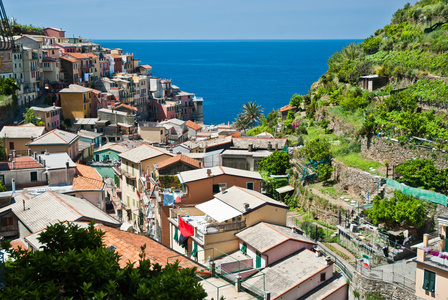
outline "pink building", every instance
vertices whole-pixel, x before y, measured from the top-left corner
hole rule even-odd
[[[43,34],[44,36],[53,37],[64,38],[65,36],[65,31],[61,29],[50,27],[48,27],[43,29]]]
[[[37,106],[33,106],[29,109],[33,109],[42,122],[45,124],[45,130],[50,131],[59,127],[60,123],[61,109],[62,108],[54,105],[53,106],[43,105],[35,105]]]
[[[63,54],[68,53],[76,53],[81,52],[81,48],[75,44],[71,43],[55,43],[53,45],[61,49]]]
[[[109,77],[110,75],[110,61],[106,58],[101,58],[99,61],[100,73],[100,77]]]

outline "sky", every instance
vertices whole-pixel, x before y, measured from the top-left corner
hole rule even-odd
[[[136,39],[159,40],[260,39],[365,39],[378,29],[389,23],[394,12],[408,2],[415,4],[413,0],[377,0],[373,1],[355,0],[314,0],[310,1],[294,0],[143,0],[3,0],[4,7],[9,18],[14,17],[18,23],[43,27],[57,27],[66,31],[66,36],[79,36],[92,39]]]

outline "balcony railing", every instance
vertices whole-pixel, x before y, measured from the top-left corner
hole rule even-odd
[[[244,218],[244,220],[227,223],[213,224],[208,224],[205,229],[205,234],[211,234],[223,232],[227,231],[238,230],[243,228],[246,227],[246,221]]]

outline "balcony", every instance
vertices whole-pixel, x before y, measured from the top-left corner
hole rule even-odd
[[[117,162],[113,164],[113,169],[116,174],[121,177],[122,174],[121,169],[121,163],[119,162]]]
[[[122,174],[126,177],[131,179],[135,179],[136,177],[136,176],[133,172],[131,173],[127,171],[123,171]]]

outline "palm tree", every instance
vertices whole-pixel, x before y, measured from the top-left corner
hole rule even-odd
[[[247,123],[249,128],[250,127],[254,127],[258,121],[262,118],[263,114],[263,110],[260,105],[255,102],[247,102],[247,103],[243,105],[243,109],[242,116]]]

